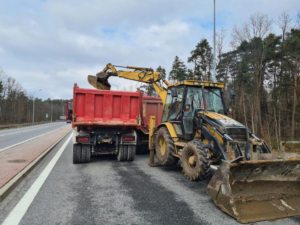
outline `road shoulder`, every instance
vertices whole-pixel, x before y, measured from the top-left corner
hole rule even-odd
[[[43,136],[14,147],[4,152],[0,153],[0,201],[2,201],[9,193],[28,172],[48,153],[52,150],[54,146],[62,140],[72,129],[71,127],[64,127],[59,130],[57,130],[51,133],[47,134],[47,138]]]

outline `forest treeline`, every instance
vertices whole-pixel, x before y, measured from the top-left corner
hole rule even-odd
[[[29,93],[13,78],[7,75],[0,66],[0,125],[11,124],[31,123],[33,119],[33,93]],[[66,116],[66,100],[60,99],[52,99],[43,100],[35,97],[34,118],[34,122],[51,121],[51,107],[52,109],[52,121],[60,120],[60,116]],[[48,114],[48,118],[46,118],[46,114]],[[37,95],[37,92],[34,94]]]
[[[230,34],[230,42],[227,37],[228,30],[222,29],[218,31],[216,41],[216,80],[225,83],[225,96],[227,105],[232,106],[234,111],[233,117],[252,130],[252,132],[265,139],[271,145],[278,147],[280,140],[295,139],[299,140],[300,136],[299,72],[300,50],[300,13],[294,16],[289,14],[287,11],[283,11],[276,20],[272,20],[267,15],[258,12],[250,16],[249,20],[240,26],[235,25]],[[167,80],[175,82],[188,79],[205,80],[212,80],[213,66],[213,50],[207,39],[202,39],[190,53],[190,55],[185,61],[192,69],[188,69],[183,60],[176,56]],[[237,95],[234,101],[228,99],[228,90],[234,90]],[[153,89],[149,86],[144,86],[146,94],[155,95]],[[166,70],[160,66],[157,71],[163,71],[166,77]]]

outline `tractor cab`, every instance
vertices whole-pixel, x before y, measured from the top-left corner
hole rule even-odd
[[[167,97],[164,106],[164,110],[161,122],[171,122],[176,132],[177,136],[186,139],[190,139],[194,136],[193,120],[196,112],[205,111],[205,103],[207,106],[207,112],[213,112],[219,114],[227,115],[224,102],[222,88],[225,86],[221,83],[213,82],[202,82],[196,81],[190,80],[192,81],[183,81],[168,87]],[[203,93],[202,86],[204,86],[204,96]]]

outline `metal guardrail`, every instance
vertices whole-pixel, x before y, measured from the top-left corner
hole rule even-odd
[[[41,122],[30,123],[16,124],[4,125],[0,125],[0,129],[10,128],[22,126],[28,126],[42,124],[47,123],[51,123],[51,121],[43,121]]]

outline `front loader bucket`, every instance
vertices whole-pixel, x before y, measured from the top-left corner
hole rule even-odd
[[[300,155],[292,153],[284,153],[280,160],[275,152],[266,154],[259,154],[258,162],[244,161],[237,163],[230,163],[228,160],[223,162],[213,176],[208,186],[210,194],[216,205],[224,211],[242,223],[257,222],[257,221],[278,219],[288,217],[300,216]]]

